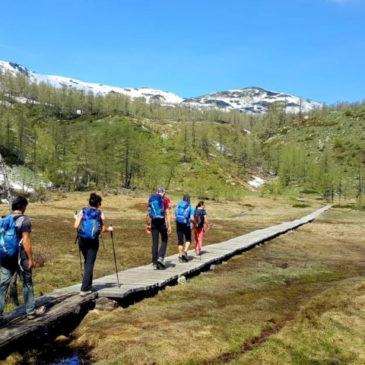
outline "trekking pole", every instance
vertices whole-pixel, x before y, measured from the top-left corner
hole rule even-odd
[[[116,273],[118,288],[121,286],[119,280],[117,264],[115,248],[114,241],[113,231],[110,231],[111,238],[113,251],[114,260]]]
[[[102,235],[100,235],[101,240],[102,244],[102,247],[105,252],[105,245],[104,240]]]
[[[82,281],[83,279],[83,269],[82,260],[80,246],[79,249],[79,254],[80,270],[80,275]],[[77,236],[76,241],[78,238]]]
[[[79,256],[80,266],[80,271],[81,281],[83,278],[83,270],[81,254],[80,246],[78,245]],[[79,234],[77,229],[77,231],[75,241],[75,245],[78,244]]]
[[[78,246],[79,255],[80,267],[80,272],[81,280],[83,280],[83,269],[82,265],[81,250],[79,244]],[[75,245],[78,244],[79,238],[79,229],[76,230]],[[77,215],[77,211],[75,211],[75,215]]]

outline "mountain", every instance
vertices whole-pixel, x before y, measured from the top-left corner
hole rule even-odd
[[[73,88],[88,93],[104,95],[111,93],[119,93],[127,96],[133,99],[144,97],[147,102],[158,102],[162,105],[176,105],[182,102],[184,99],[172,93],[150,88],[124,88],[109,86],[98,83],[90,83],[71,78],[61,76],[49,75],[44,75],[33,72],[21,65],[12,62],[0,61],[0,72],[7,72],[13,75],[23,74],[24,76],[28,77],[30,81],[38,84],[45,83],[57,88]]]
[[[227,111],[232,110],[237,110],[244,113],[259,114],[267,112],[270,107],[273,103],[280,103],[285,107],[285,111],[289,113],[308,112],[314,109],[322,107],[322,104],[314,101],[283,93],[270,91],[264,89],[259,87],[249,87],[245,88],[228,90],[214,93],[199,97],[186,99],[182,103],[192,107],[205,108],[215,108],[222,109]]]
[[[32,71],[23,66],[16,63],[4,61],[0,61],[0,72],[15,75],[22,74],[27,77],[31,82],[40,83],[46,83],[57,88],[73,88],[88,93],[104,95],[111,93],[119,93],[127,96],[133,99],[140,98],[145,98],[147,103],[156,102],[164,106],[183,106],[202,110],[211,108],[225,111],[236,110],[243,113],[256,114],[261,114],[267,112],[271,105],[278,102],[285,106],[285,110],[290,113],[307,112],[314,109],[322,107],[322,104],[314,101],[285,93],[269,91],[259,87],[251,87],[217,92],[198,97],[190,98],[182,98],[170,92],[145,87],[141,88],[126,88],[116,87],[95,83],[86,82],[71,78],[60,76],[39,74]]]

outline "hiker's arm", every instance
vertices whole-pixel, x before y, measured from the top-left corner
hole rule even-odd
[[[29,271],[33,266],[33,259],[32,248],[30,238],[30,232],[23,232],[22,235],[22,245],[27,256],[28,260]]]
[[[190,218],[190,223],[194,225],[195,221],[194,215],[195,213],[195,209],[194,211],[191,207],[190,213],[190,217],[189,220]]]
[[[74,216],[75,218],[74,228],[77,229],[79,228],[82,218],[82,215],[79,214]]]
[[[146,225],[149,226],[151,225],[151,218],[148,212],[146,214]]]
[[[209,223],[207,215],[205,215],[205,229],[206,231],[209,230]]]
[[[146,229],[147,233],[150,233],[151,231],[151,219],[148,212],[147,211],[146,218]]]
[[[168,234],[172,233],[171,232],[171,208],[168,208],[167,211],[166,218],[167,222],[167,226]]]
[[[101,231],[102,233],[106,233],[108,232],[108,228],[105,224],[105,223],[104,219],[101,219],[102,228]]]
[[[106,226],[105,222],[105,218],[104,214],[102,214],[101,219],[102,227],[101,232],[104,233],[113,232],[114,230],[112,226]]]

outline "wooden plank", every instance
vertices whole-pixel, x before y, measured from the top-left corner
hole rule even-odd
[[[85,297],[75,295],[64,297],[62,301],[58,302],[48,309],[45,315],[30,321],[23,316],[15,320],[10,321],[5,328],[1,328],[0,333],[0,358],[12,352],[24,350],[42,342],[44,338],[50,340],[60,334],[67,334],[75,328],[86,314],[97,297],[97,293],[93,293]]]

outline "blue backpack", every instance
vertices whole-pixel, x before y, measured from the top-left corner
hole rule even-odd
[[[0,258],[6,258],[13,257],[17,255],[19,251],[20,241],[17,233],[16,224],[16,220],[11,214],[3,218],[0,218]]]
[[[81,226],[79,230],[79,237],[90,240],[94,240],[98,238],[101,232],[101,211],[97,209],[89,208],[83,208],[83,214],[81,222]]]
[[[190,206],[186,201],[181,200],[178,204],[175,210],[176,222],[188,224],[190,220],[191,211]]]
[[[163,219],[165,216],[165,212],[164,208],[163,197],[159,194],[155,194],[150,196],[148,203],[148,212],[151,219]]]

